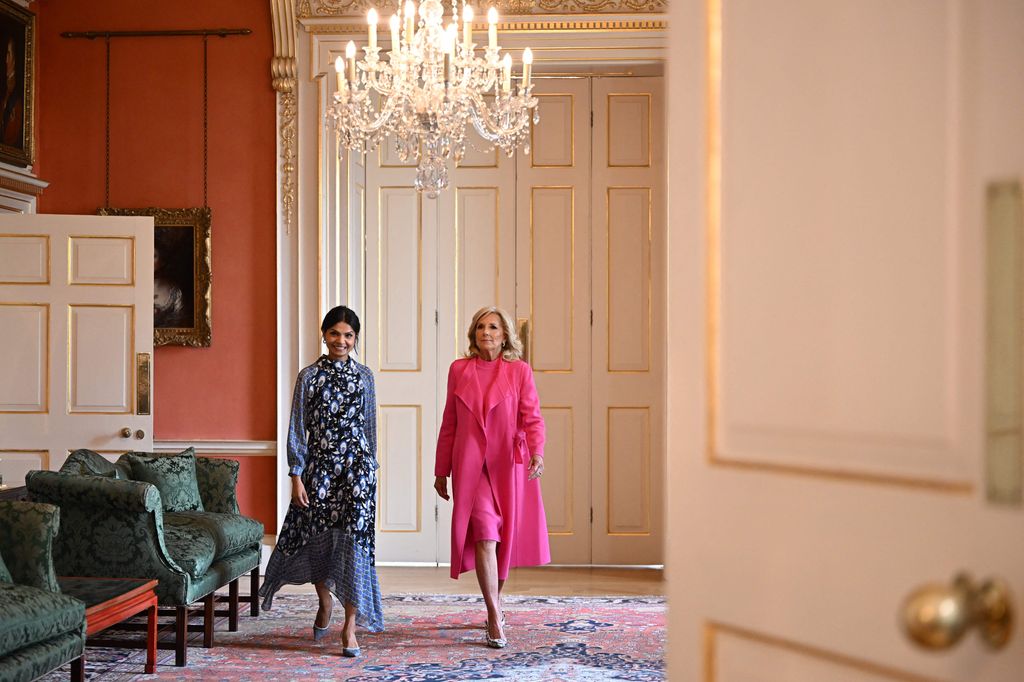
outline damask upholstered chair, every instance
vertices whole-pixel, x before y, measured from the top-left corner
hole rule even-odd
[[[191,448],[177,455],[155,456],[148,453],[128,453],[113,464],[92,451],[79,450],[71,455],[60,472],[33,471],[25,478],[31,500],[59,505],[66,530],[55,545],[54,562],[61,575],[156,578],[159,605],[174,613],[176,665],[186,665],[188,630],[202,629],[204,646],[212,647],[215,616],[228,615],[231,630],[238,629],[239,593],[237,580],[248,572],[252,576],[250,601],[253,615],[258,615],[257,595],[263,524],[240,514],[236,496],[238,463],[231,460],[196,457]],[[227,611],[217,612],[215,591],[226,584],[229,590]],[[203,626],[189,626],[190,614],[202,602]],[[173,644],[160,642],[161,649]]]
[[[0,680],[15,682],[32,680],[71,661],[80,661],[85,647],[85,603],[60,593],[52,561],[52,545],[60,524],[59,510],[52,505],[0,500]]]

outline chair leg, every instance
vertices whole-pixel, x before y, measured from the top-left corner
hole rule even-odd
[[[210,593],[204,597],[203,601],[204,605],[203,632],[203,648],[211,648],[214,646],[214,627],[216,618],[214,613],[215,599],[214,593]]]
[[[175,623],[176,628],[175,639],[175,665],[178,667],[184,667],[187,663],[187,646],[188,606],[176,606]]]
[[[260,612],[259,599],[260,569],[258,564],[251,572],[251,606],[250,613],[251,617],[258,617]]]
[[[234,632],[238,631],[239,613],[240,604],[239,595],[239,579],[237,578],[229,583],[229,631]]]
[[[82,656],[72,660],[71,663],[71,682],[84,682],[85,678],[84,670],[85,662],[85,655],[83,651]]]

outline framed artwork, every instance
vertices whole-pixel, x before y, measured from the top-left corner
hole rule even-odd
[[[176,345],[208,348],[211,344],[211,213],[209,208],[189,208],[173,209],[151,208],[134,209],[102,208],[98,214],[117,216],[150,216],[154,218],[154,345]]]
[[[33,113],[34,91],[34,39],[35,15],[9,0],[0,0],[0,51],[3,61],[4,76],[0,81],[0,161],[23,167],[30,166],[34,160]]]

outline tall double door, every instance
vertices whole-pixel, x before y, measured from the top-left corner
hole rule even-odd
[[[664,437],[664,267],[665,213],[661,77],[541,79],[535,87],[542,121],[532,129],[529,153],[509,158],[473,138],[462,162],[451,172],[450,187],[434,201],[418,195],[412,185],[415,170],[386,147],[366,158],[365,189],[349,200],[364,213],[363,287],[365,300],[365,359],[376,372],[379,409],[379,457],[378,556],[381,561],[444,563],[449,559],[450,504],[438,499],[432,490],[434,447],[443,409],[448,366],[468,348],[467,328],[476,309],[496,304],[514,315],[534,372],[547,429],[546,470],[542,483],[554,564],[662,564]]]

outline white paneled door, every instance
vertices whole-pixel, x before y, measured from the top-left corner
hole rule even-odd
[[[591,193],[592,239],[592,419],[593,562],[601,564],[663,564],[664,398],[665,316],[656,313],[664,307],[665,185],[665,156],[660,131],[664,130],[662,78],[593,79],[593,151]]]
[[[1024,509],[1021,502],[1021,327],[1024,142],[1024,4],[999,0],[925,2],[673,0],[669,109],[671,120],[668,342],[670,580],[670,678],[682,681],[1018,682],[1024,678]],[[925,623],[941,650],[916,645],[904,629]],[[979,587],[1003,582],[1009,601]],[[928,584],[929,601],[905,601]]]
[[[153,219],[138,217],[36,215],[0,216],[0,377],[0,468],[6,485],[22,485],[26,473],[33,469],[58,469],[72,450],[85,447],[113,457],[129,449],[152,450],[152,295]]]
[[[507,157],[471,135],[464,160],[451,170],[450,187],[433,200],[420,196],[413,189],[414,167],[386,147],[367,158],[365,357],[377,375],[380,416],[379,552],[383,561],[445,561],[449,555],[450,503],[438,502],[432,487],[434,450],[449,364],[467,350],[466,329],[475,310],[493,304],[512,312],[526,343],[547,427],[546,472],[542,484],[554,563],[566,564],[662,564],[664,440],[664,318],[655,312],[663,305],[665,221],[662,78],[542,78],[535,86],[542,122],[531,129],[529,153]]]
[[[516,181],[517,222],[516,265],[516,316],[528,323],[528,360],[533,369],[546,426],[545,471],[542,486],[553,562],[568,564],[591,564],[592,449],[591,444],[591,248],[592,230],[590,210],[591,96],[589,79],[540,80],[533,91],[539,100],[541,122],[530,130],[531,155],[519,158]]]

